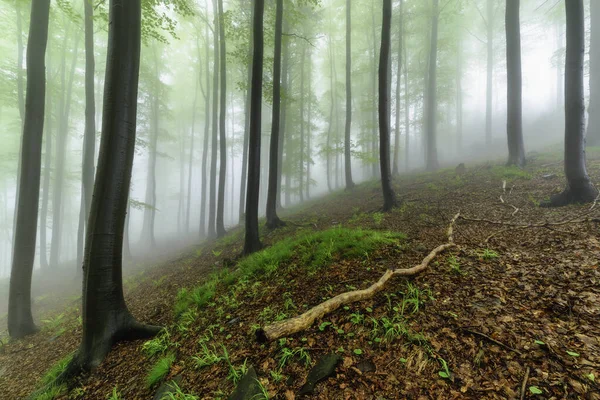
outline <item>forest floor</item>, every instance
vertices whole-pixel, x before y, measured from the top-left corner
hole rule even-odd
[[[119,343],[95,372],[78,380],[60,399],[152,399],[163,382],[175,381],[181,393],[171,398],[227,398],[247,368],[253,366],[266,396],[285,399],[296,399],[311,369],[323,355],[337,353],[342,359],[333,376],[318,384],[309,399],[492,399],[535,398],[600,399],[600,237],[598,223],[574,221],[600,215],[600,204],[550,209],[540,208],[538,203],[563,188],[564,178],[559,154],[531,154],[525,170],[503,167],[501,163],[469,165],[461,175],[453,169],[399,176],[393,183],[402,205],[387,215],[380,212],[382,199],[379,182],[363,183],[350,192],[340,191],[283,212],[287,226],[262,235],[267,249],[250,258],[240,259],[243,238],[242,229],[232,229],[225,238],[204,244],[186,254],[131,278],[125,284],[127,304],[139,320],[167,327],[154,341]],[[40,386],[49,369],[60,370],[61,362],[77,348],[81,333],[78,305],[46,314],[41,332],[24,340],[5,343],[0,349],[0,398],[21,399]],[[446,228],[458,210],[463,217],[523,225],[550,223],[525,227],[459,219],[454,228],[457,247],[439,255],[424,272],[411,278],[393,278],[375,298],[343,307],[319,320],[306,331],[266,344],[257,343],[254,332],[260,326],[296,315],[339,293],[369,286],[389,268],[405,268],[416,265],[435,247],[446,242]],[[590,176],[600,184],[600,151],[588,152]]]

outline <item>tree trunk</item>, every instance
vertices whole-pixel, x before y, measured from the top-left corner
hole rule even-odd
[[[371,17],[372,21],[371,25],[372,31],[372,55],[371,62],[372,60],[371,77],[372,98],[371,117],[371,154],[373,160],[377,160],[379,156],[377,152],[378,131],[377,122],[377,114],[378,112],[376,107],[378,86],[377,81],[377,76],[376,72],[377,68],[377,55],[376,51],[377,47],[377,41],[376,36],[374,2],[371,2]],[[372,178],[378,178],[379,170],[377,167],[377,162],[371,162]]]
[[[279,158],[278,163],[278,185],[277,198],[278,208],[282,208],[281,198],[282,194],[283,157],[284,149],[284,143],[285,145],[286,161],[289,165],[289,159],[292,152],[291,145],[292,142],[286,136],[287,117],[289,90],[289,70],[290,52],[287,40],[282,39],[283,51],[282,78],[282,87],[283,99],[281,109],[281,122],[280,137],[278,155]],[[285,182],[285,205],[289,206],[291,201],[290,198],[290,185],[291,187],[290,173],[287,171]],[[287,30],[287,23],[284,17],[284,30]]]
[[[246,228],[244,250],[244,254],[248,255],[259,250],[262,247],[259,236],[258,213],[260,174],[261,127],[262,95],[263,53],[264,53],[263,28],[264,0],[255,0],[254,5],[253,38],[252,81],[250,115],[249,161],[246,209]]]
[[[459,39],[459,41],[457,44],[457,61],[456,74],[456,111],[457,148],[459,155],[462,155],[463,141],[463,105],[462,90],[462,56],[463,58],[462,50],[462,46]]]
[[[305,68],[306,50],[306,46],[303,45],[302,48],[300,68],[300,135],[299,158],[299,177],[298,181],[299,185],[299,193],[300,203],[304,202],[304,190],[303,186],[304,172],[305,139],[305,91],[304,92],[305,84]]]
[[[89,0],[83,0],[84,4],[85,48],[86,67],[85,72],[85,124],[83,145],[82,166],[82,199],[78,232],[77,255],[77,271],[81,271],[80,267],[83,261],[83,252],[85,225],[91,206],[94,178],[95,138],[96,140],[94,82],[95,69],[94,48],[93,23],[93,7]]]
[[[243,219],[245,207],[246,186],[247,180],[248,155],[249,137],[250,112],[252,68],[252,63],[249,61],[247,71],[247,81],[248,85],[245,98],[244,127],[244,137],[242,154],[242,166],[240,188],[239,218],[240,224]],[[252,29],[250,29],[250,33],[248,55],[248,59],[251,59],[253,51],[252,46],[253,46]],[[250,25],[253,23],[254,7],[252,7]]]
[[[396,97],[395,118],[395,138],[393,162],[393,175],[399,175],[399,162],[400,140],[400,111],[401,92],[402,60],[403,28],[403,0],[400,0],[399,21],[398,55],[397,68],[396,90],[395,99]]]
[[[390,211],[396,204],[396,198],[391,181],[390,144],[390,112],[389,89],[390,85],[389,74],[391,39],[391,27],[392,7],[391,0],[383,0],[383,16],[381,46],[379,68],[379,126],[380,132],[379,139],[380,143],[379,148],[379,153],[382,187],[384,200],[384,204],[383,208],[384,212]]]
[[[591,1],[590,4],[590,60],[590,65],[589,69],[590,73],[589,82],[590,97],[588,113],[587,142],[588,146],[600,146],[600,55],[600,4],[596,1]]]
[[[565,2],[567,26],[567,38],[565,76],[565,141],[564,164],[567,186],[562,193],[552,196],[549,202],[542,204],[546,206],[562,206],[573,203],[579,203],[592,202],[597,198],[598,192],[591,182],[586,170],[585,145],[585,112],[583,83],[584,79],[585,25],[583,0],[569,0]]]
[[[209,133],[210,129],[210,96],[211,92],[210,83],[210,78],[209,61],[210,57],[209,44],[209,28],[208,21],[206,21],[205,28],[205,33],[206,47],[205,51],[206,87],[206,92],[204,96],[205,104],[205,117],[204,134],[202,160],[202,175],[201,194],[200,217],[200,225],[199,230],[201,239],[205,237],[207,233],[206,218],[207,187],[208,177],[207,173],[208,155],[208,148],[210,137]],[[207,2],[205,2],[205,7],[207,10]]]
[[[108,52],[107,56],[101,145],[85,249],[84,266],[83,315],[83,337],[78,351],[61,377],[66,378],[82,370],[86,371],[98,366],[116,342],[123,340],[147,338],[159,332],[160,328],[142,325],[133,318],[125,303],[122,284],[122,257],[124,229],[135,146],[137,99],[139,73],[141,26],[141,0],[111,0],[110,7]]]
[[[219,122],[218,118],[219,96],[219,91],[218,87],[219,83],[220,60],[219,49],[219,22],[217,0],[213,0],[213,11],[215,18],[214,22],[213,39],[214,62],[213,63],[213,99],[212,122],[211,164],[210,181],[209,207],[208,224],[208,235],[211,239],[217,235],[215,222],[216,218],[217,183],[216,180],[217,172],[218,136]]]
[[[221,94],[220,101],[220,107],[219,130],[220,134],[219,141],[220,148],[219,183],[216,223],[217,237],[223,237],[226,233],[224,225],[224,204],[226,177],[227,163],[226,132],[226,114],[227,110],[226,101],[226,48],[224,24],[223,0],[218,0],[220,48],[220,63],[221,67],[220,74],[220,90]]]
[[[44,169],[42,189],[42,203],[40,209],[39,232],[40,230],[40,268],[46,271],[49,267],[47,251],[47,221],[49,197],[50,180],[52,156],[52,110],[51,91],[49,91],[46,96],[45,128],[44,141],[45,150],[44,161]],[[48,70],[50,69],[48,65]]]
[[[351,62],[351,0],[346,0],[346,112],[345,135],[344,145],[345,165],[345,169],[346,189],[349,190],[354,187],[354,183],[352,179],[351,156],[351,133],[352,111],[352,103]]]
[[[308,98],[307,121],[307,132],[306,163],[306,196],[307,200],[310,199],[311,173],[312,155],[311,147],[312,125],[311,117],[312,115],[312,54],[313,53],[309,52],[308,73]]]
[[[525,164],[525,154],[523,141],[522,122],[522,82],[521,59],[520,20],[520,0],[507,0],[506,7],[506,20],[505,24],[506,28],[507,58],[507,88],[508,92],[507,105],[507,125],[508,147],[509,152],[508,165],[515,165],[522,168]]]
[[[273,79],[273,98],[272,127],[270,143],[269,164],[269,176],[267,200],[266,213],[266,224],[269,229],[274,229],[280,226],[284,225],[277,215],[277,204],[279,171],[280,165],[279,166],[280,118],[281,89],[282,28],[283,22],[283,0],[277,0],[276,5],[275,40],[274,56]]]
[[[193,153],[194,155],[195,123],[196,112],[198,85],[198,81],[200,78],[198,77],[196,81],[196,85],[193,104],[192,117],[191,135],[190,142],[190,151],[188,169],[187,196],[186,212],[185,225],[185,232],[189,233],[190,220],[191,218],[190,211],[192,188],[192,176],[194,160]]]
[[[493,0],[487,0],[487,66],[486,89],[486,143],[489,147],[492,142],[492,108],[493,86],[493,63],[494,59],[493,54],[493,29],[494,7]]]
[[[64,61],[61,69],[63,94],[61,96],[61,112],[59,116],[59,129],[57,133],[56,160],[55,176],[53,192],[53,203],[52,233],[50,257],[50,265],[55,268],[59,267],[60,260],[62,238],[63,234],[62,232],[63,218],[62,214],[63,208],[63,195],[65,171],[66,149],[68,137],[70,112],[72,92],[75,70],[77,62],[78,51],[80,35],[77,35],[74,44],[74,52],[71,67],[69,73],[68,81],[65,83],[65,70]],[[66,58],[66,47],[62,55]],[[64,43],[66,45],[67,34]]]
[[[15,0],[17,33],[16,31],[17,47],[17,88],[18,106],[21,123],[21,130],[24,123],[25,105],[23,75],[23,55],[24,51],[22,33],[21,0]],[[13,213],[13,221],[12,237],[14,238],[16,231],[17,205],[19,200],[18,195],[19,197],[18,182],[20,181],[21,167],[20,163],[18,163],[17,170],[17,191],[15,201],[15,207]],[[22,152],[22,144],[21,141],[19,151]]]
[[[11,338],[19,338],[36,332],[37,328],[33,321],[31,306],[31,282],[35,255],[41,167],[46,84],[45,71],[45,57],[48,34],[50,0],[36,0],[31,7],[30,27],[27,50],[27,89],[22,141],[21,170],[18,187],[19,192],[13,256],[9,290],[8,329]]]
[[[408,68],[407,47],[405,41],[404,50],[404,83],[405,89],[404,93],[405,97],[405,170],[409,172],[410,166],[410,96],[409,91]],[[403,40],[406,40],[404,36],[403,35]]]
[[[333,33],[332,34],[331,19],[331,14],[330,17],[330,26],[328,38],[328,42],[330,59],[330,98],[331,102],[327,132],[326,139],[326,172],[328,192],[332,192],[331,171],[331,154],[332,146],[331,142],[333,120],[334,108],[336,100],[335,95],[334,81],[333,66],[334,59],[332,41],[331,37]]]
[[[436,131],[437,117],[437,50],[438,30],[439,8],[439,0],[433,0],[432,28],[428,74],[427,99],[426,133],[427,137],[426,152],[426,166],[427,170],[432,171],[438,169],[439,165],[437,155],[437,135]]]

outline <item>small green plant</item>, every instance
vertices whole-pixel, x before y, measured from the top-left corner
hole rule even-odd
[[[463,275],[463,272],[461,268],[461,265],[458,259],[453,255],[452,255],[448,257],[448,263],[450,267],[452,272],[457,275]]]
[[[154,365],[149,372],[146,377],[146,385],[149,389],[154,386],[158,383],[162,381],[168,374],[175,360],[175,356],[173,353],[169,353],[169,354],[165,356],[160,358]]]
[[[162,276],[158,279],[157,280],[153,280],[153,285],[156,287],[158,287],[162,285],[166,280],[167,276],[165,275],[163,276]]]
[[[447,362],[442,358],[438,358],[439,363],[440,362],[442,369],[438,373],[439,376],[445,379],[450,379],[451,377],[451,373],[448,366]]]
[[[114,386],[111,394],[107,396],[107,400],[124,400],[119,391],[117,386]]]
[[[319,326],[319,330],[321,331],[325,331],[325,329],[329,326],[333,324],[330,322],[322,322]]]
[[[361,324],[364,322],[364,315],[361,314],[357,312],[358,313],[353,313],[350,315],[350,319],[352,323],[356,325]]]
[[[383,221],[384,217],[384,213],[380,212],[375,212],[377,213],[373,213],[373,218],[374,222],[378,227]]]
[[[223,357],[217,355],[216,349],[213,345],[211,350],[209,349],[205,342],[201,342],[201,349],[198,355],[191,358],[196,362],[196,367],[200,369],[206,367],[216,364],[223,360]]]
[[[222,253],[224,251],[220,250],[221,251],[216,250],[212,250],[212,254],[216,257],[219,257]]]
[[[271,377],[272,377],[274,382],[276,383],[280,383],[282,381],[284,377],[279,371],[275,370],[271,370],[270,373]]]
[[[268,391],[262,383],[257,379],[256,381],[260,391],[260,393],[256,395],[251,399],[253,400],[269,400],[269,395]]]
[[[416,286],[408,282],[406,286],[406,290],[404,291],[400,310],[399,310],[401,315],[404,315],[404,312],[410,310],[413,315],[418,312],[421,305],[425,303],[428,298],[431,298],[431,293],[429,289],[421,290]],[[395,307],[394,311],[398,311]]]
[[[169,386],[172,387],[170,391],[163,395],[160,400],[199,400],[199,397],[195,395],[183,392],[183,391],[176,382],[171,382]]]
[[[228,352],[225,346],[221,345],[223,352],[223,360],[225,360],[229,368],[229,372],[227,378],[232,381],[235,386],[246,373],[248,369],[247,364],[247,359],[244,360],[243,364],[239,367],[235,367],[232,363]]]
[[[529,386],[529,389],[530,393],[534,395],[543,394],[543,391],[536,386]]]
[[[499,257],[498,253],[488,248],[487,248],[482,251],[478,253],[478,255],[481,259],[486,260],[490,260],[495,259]]]
[[[307,350],[302,347],[294,349],[293,350],[286,347],[281,350],[279,365],[279,370],[283,369],[288,362],[292,359],[295,358],[302,362],[308,367],[311,363],[311,358]]]
[[[64,328],[60,329],[61,326],[64,322],[65,317],[64,313],[62,313],[58,315],[57,316],[42,320],[44,324],[43,329],[52,332],[61,334],[65,332]]]
[[[156,337],[151,340],[145,342],[142,346],[142,350],[147,357],[151,358],[159,354],[163,354],[167,350],[171,344],[170,335],[169,330],[163,329]]]
[[[362,349],[358,348],[353,350],[354,354],[358,355],[362,355],[363,353]]]

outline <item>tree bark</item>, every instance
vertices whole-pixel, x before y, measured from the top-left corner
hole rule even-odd
[[[408,68],[407,47],[405,41],[404,50],[404,76],[405,118],[405,170],[409,172],[410,166],[410,104],[409,91]],[[406,40],[404,36],[403,34],[403,40]]]
[[[86,240],[84,263],[83,313],[83,337],[78,351],[59,380],[67,378],[77,373],[97,367],[115,343],[122,340],[147,338],[159,332],[160,328],[141,324],[135,320],[125,304],[122,282],[122,260],[123,238],[135,145],[137,101],[140,55],[141,23],[141,0],[110,0],[108,51],[107,55],[102,134],[97,172]]]
[[[463,58],[462,50],[462,46],[459,39],[457,46],[457,61],[456,74],[456,111],[457,148],[459,155],[462,153],[463,143],[463,108],[462,85],[462,56]]]
[[[32,2],[27,53],[27,88],[21,151],[21,171],[18,188],[19,192],[13,256],[9,289],[8,326],[9,335],[13,338],[20,338],[34,333],[38,330],[33,321],[31,306],[31,282],[35,255],[41,167],[46,84],[45,71],[45,57],[48,35],[50,0],[37,0]]]
[[[281,69],[282,47],[283,4],[283,0],[277,0],[276,5],[275,40],[274,56],[273,79],[273,99],[272,126],[270,142],[269,165],[269,175],[266,214],[266,224],[269,229],[273,229],[285,225],[279,218],[277,214],[277,202],[278,188],[279,168],[280,116],[281,94]]]
[[[205,52],[206,88],[206,92],[204,96],[205,104],[205,118],[202,160],[202,176],[201,193],[200,216],[200,225],[199,230],[201,239],[205,237],[207,233],[206,219],[207,185],[209,177],[207,174],[208,154],[208,147],[210,139],[210,96],[211,92],[210,83],[210,77],[209,62],[210,58],[209,43],[209,24],[206,20],[205,27],[205,33],[206,47]],[[205,3],[205,9],[207,9],[207,0]]]
[[[592,184],[586,170],[585,145],[585,111],[583,81],[584,83],[585,26],[584,9],[583,0],[565,0],[567,28],[567,38],[565,76],[565,136],[564,167],[568,185],[562,193],[552,196],[549,202],[542,204],[546,206],[562,206],[574,203],[582,203],[594,201],[598,195],[598,191]]]
[[[493,0],[487,0],[487,65],[486,88],[486,143],[489,147],[492,142],[492,109],[493,87],[493,63],[494,59],[493,54],[493,33],[494,5]]]
[[[396,204],[396,197],[392,186],[391,177],[390,148],[390,111],[389,90],[390,84],[389,73],[391,38],[391,27],[392,7],[391,0],[383,0],[383,16],[381,46],[379,68],[379,128],[380,132],[379,139],[379,154],[381,174],[382,187],[384,202],[383,208],[384,212],[390,211]]]
[[[219,76],[220,66],[219,43],[219,22],[217,0],[213,0],[213,12],[215,17],[213,35],[213,49],[214,53],[213,68],[213,98],[212,121],[211,165],[210,179],[209,200],[208,231],[208,237],[212,238],[217,236],[216,228],[217,190],[217,167],[219,120],[218,121],[219,93]]]
[[[46,96],[45,120],[44,147],[44,167],[42,190],[42,203],[40,209],[39,232],[40,230],[40,268],[46,271],[49,267],[47,249],[47,221],[49,197],[50,180],[52,157],[52,110],[51,92],[48,92]],[[48,64],[48,70],[50,69]]]
[[[507,164],[522,167],[525,165],[525,154],[523,140],[522,117],[522,87],[521,54],[520,23],[520,0],[507,0],[506,5],[506,19],[507,67],[507,133],[509,156]]]
[[[396,98],[395,111],[395,138],[393,162],[393,175],[399,175],[399,162],[400,140],[400,117],[401,109],[400,111],[401,93],[402,59],[403,29],[403,0],[400,0],[399,19],[398,57],[397,66],[396,92],[395,97]]]
[[[312,52],[309,52],[308,59],[308,95],[307,118],[307,131],[306,136],[307,136],[306,159],[306,200],[310,199],[311,174],[312,154],[311,144],[312,132],[312,123],[311,119],[312,115]]]
[[[590,97],[588,113],[587,142],[588,146],[600,146],[600,54],[600,4],[596,1],[591,1],[590,4],[590,52],[589,69],[590,73],[589,82]]]
[[[221,94],[220,98],[219,139],[220,153],[219,176],[219,184],[216,223],[217,237],[223,237],[226,233],[224,222],[224,212],[225,192],[227,165],[226,130],[226,115],[227,111],[226,98],[226,42],[224,26],[223,0],[218,0],[220,48],[220,64],[221,68],[220,75],[220,90]]]
[[[262,246],[259,236],[258,213],[258,207],[260,188],[260,166],[261,132],[262,94],[263,54],[264,53],[263,30],[264,0],[255,0],[254,5],[253,36],[253,57],[251,101],[249,149],[249,156],[246,210],[246,228],[244,250],[244,254],[248,255],[259,250]]]
[[[331,156],[332,146],[331,142],[334,108],[336,100],[335,93],[333,67],[334,58],[333,52],[332,39],[331,14],[330,16],[330,31],[328,37],[328,42],[330,61],[330,101],[331,101],[327,131],[326,138],[326,174],[328,191],[332,193],[331,170]]]
[[[283,94],[283,99],[281,100],[281,123],[279,136],[278,159],[277,195],[277,209],[283,209],[281,199],[282,191],[281,187],[282,182],[282,178],[284,145],[286,138],[287,102],[288,93],[289,71],[289,60],[290,58],[289,43],[286,38],[282,38],[283,53],[282,74],[282,84],[281,91]],[[284,15],[283,18],[283,29],[287,31],[287,23]]]
[[[244,129],[244,137],[242,155],[242,164],[240,188],[239,219],[240,223],[243,219],[245,207],[246,186],[247,180],[248,155],[249,137],[251,90],[252,68],[252,62],[249,61],[247,71],[247,81],[248,85],[245,98]],[[248,59],[251,59],[253,52],[253,47],[252,29],[250,29],[250,33],[248,55]],[[254,18],[254,7],[251,7],[252,11],[251,12],[250,25],[252,25]],[[280,181],[280,175],[279,177],[279,183]]]
[[[306,46],[303,44],[302,49],[300,67],[300,135],[299,158],[299,177],[298,181],[299,187],[299,192],[300,203],[304,202],[304,190],[303,186],[304,172],[305,139],[305,70]]]
[[[84,6],[85,48],[86,69],[85,70],[85,121],[82,162],[82,199],[80,215],[80,220],[78,232],[77,255],[77,271],[81,271],[81,267],[83,260],[83,251],[85,227],[91,206],[94,181],[95,135],[96,137],[95,114],[95,96],[94,80],[95,70],[94,47],[93,24],[93,6],[89,0],[83,0]]]
[[[426,152],[426,168],[430,171],[437,170],[439,166],[437,154],[437,74],[437,51],[438,31],[439,9],[439,0],[432,0],[433,4],[432,17],[432,28],[428,74],[427,97],[426,133],[427,137]]]
[[[350,190],[355,186],[352,178],[351,155],[351,134],[352,112],[352,94],[351,71],[352,66],[351,61],[351,0],[346,0],[346,112],[345,135],[344,145],[346,189]]]
[[[185,225],[185,232],[189,234],[189,229],[191,216],[190,211],[192,188],[192,178],[194,158],[193,155],[194,151],[195,131],[195,127],[196,107],[197,103],[198,81],[200,78],[198,77],[196,81],[196,85],[193,104],[192,115],[192,120],[190,144],[190,151],[188,169],[187,196],[186,212]]]

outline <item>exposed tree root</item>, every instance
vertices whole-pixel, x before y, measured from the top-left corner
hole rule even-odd
[[[264,327],[256,331],[256,337],[259,342],[269,342],[282,337],[286,337],[309,328],[315,321],[345,305],[352,303],[369,299],[373,297],[384,288],[385,284],[394,276],[410,276],[415,275],[425,270],[433,259],[439,254],[448,249],[456,246],[453,235],[454,224],[461,214],[459,213],[453,217],[447,230],[448,242],[439,246],[434,249],[423,259],[421,263],[413,267],[406,269],[387,270],[379,280],[366,289],[347,292],[336,296],[316,306],[299,316],[275,323]]]

